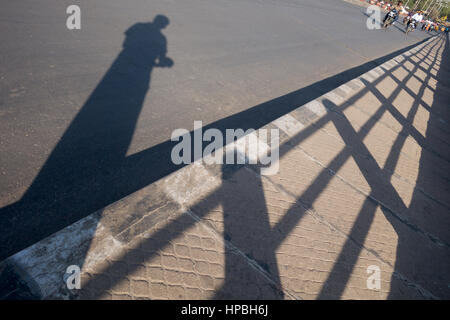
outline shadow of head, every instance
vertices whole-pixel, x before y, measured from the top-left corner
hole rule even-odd
[[[124,51],[123,56],[130,56],[124,61],[133,61],[133,65],[140,64],[138,65],[144,64],[150,67],[172,67],[174,63],[173,60],[166,56],[167,52],[167,40],[161,29],[165,29],[169,25],[170,21],[168,17],[159,14],[155,16],[152,22],[141,23],[137,23],[132,26],[125,32],[126,38],[123,44]]]
[[[170,23],[170,22],[169,18],[163,15],[158,15],[154,18],[153,23],[157,28],[162,29],[166,28]]]

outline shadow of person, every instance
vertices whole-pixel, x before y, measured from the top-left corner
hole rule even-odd
[[[169,23],[169,19],[162,15],[157,15],[152,22],[135,24],[126,31],[122,50],[117,57],[65,132],[25,194],[19,201],[0,210],[0,260],[49,235],[116,200],[123,196],[121,184],[132,183],[134,177],[129,177],[128,181],[121,181],[119,172],[129,165],[126,161],[126,153],[132,139],[138,117],[150,85],[151,73],[154,67],[172,67],[173,61],[167,57],[167,41],[162,31]]]

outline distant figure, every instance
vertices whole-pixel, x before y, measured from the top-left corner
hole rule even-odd
[[[389,12],[392,11],[396,12],[396,14],[394,20],[394,24],[398,19],[398,17],[400,13],[404,10],[403,3],[402,1],[398,1],[398,3],[390,8],[390,10],[385,16],[383,20],[383,24],[385,22],[389,15]]]
[[[417,25],[422,22],[423,18],[423,15],[421,11],[419,11],[415,13],[408,22],[407,24],[407,28],[409,26],[412,20],[415,20],[417,23]]]

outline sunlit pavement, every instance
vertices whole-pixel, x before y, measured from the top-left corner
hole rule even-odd
[[[449,230],[449,127],[448,102],[450,98],[448,39],[442,36],[433,39],[305,105],[270,123],[266,127],[281,129],[279,173],[262,177],[254,166],[231,167],[206,165],[200,162],[175,170],[169,170],[159,180],[145,172],[145,154],[137,152],[138,162],[124,162],[127,170],[130,163],[141,164],[129,172],[148,179],[151,184],[125,182],[132,187],[117,185],[107,186],[117,194],[105,198],[93,192],[100,181],[86,179],[83,195],[89,199],[100,198],[95,205],[109,205],[91,215],[83,211],[79,217],[87,217],[11,258],[8,263],[19,267],[33,279],[43,298],[131,298],[196,299],[200,298],[293,299],[399,299],[449,298],[450,237]],[[70,181],[71,170],[100,160],[98,165],[79,175],[83,177],[96,170],[101,171],[103,161],[112,155],[133,158],[125,143],[114,153],[93,156],[88,161],[66,167],[62,165],[72,155],[61,151],[79,152],[69,145],[82,128],[90,128],[92,105],[89,99],[68,131],[46,164],[23,198],[3,209],[6,215],[48,208],[60,214],[85,208],[67,194],[71,189],[76,196],[77,184],[64,186],[64,193],[52,187],[38,188],[53,181],[57,187]],[[68,292],[63,276],[67,265],[79,265],[82,269],[82,289]],[[38,198],[46,189],[53,192],[60,204],[50,204]],[[372,288],[368,281],[372,271],[379,269],[381,288]],[[56,224],[62,227],[76,221],[73,215]],[[63,179],[51,176],[59,163]],[[33,239],[33,234],[21,234],[13,237]],[[20,123],[35,115],[23,114]],[[116,164],[106,169],[125,170]],[[38,234],[32,220],[27,225]],[[11,116],[11,109],[6,108],[3,116]],[[12,227],[22,228],[12,219]],[[81,134],[81,142],[90,136]],[[102,124],[115,130],[114,125]]]

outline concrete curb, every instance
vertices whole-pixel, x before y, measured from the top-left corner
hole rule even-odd
[[[71,299],[77,297],[66,286],[64,281],[67,267],[71,265],[82,266],[83,270],[94,268],[107,257],[123,250],[124,244],[132,241],[137,234],[145,232],[145,225],[152,226],[163,222],[168,215],[180,215],[189,212],[189,205],[200,197],[213,191],[220,183],[220,172],[213,172],[205,168],[201,159],[136,192],[94,213],[4,260],[1,264],[14,271],[22,281],[26,283],[31,294],[23,296],[33,296],[42,299]],[[337,104],[354,95],[364,88],[364,82],[372,82],[430,43],[436,37],[432,38],[344,84],[266,125],[261,129],[281,128],[280,144],[314,123],[316,119],[328,112],[322,101],[327,99]],[[228,245],[226,240],[221,239]]]

